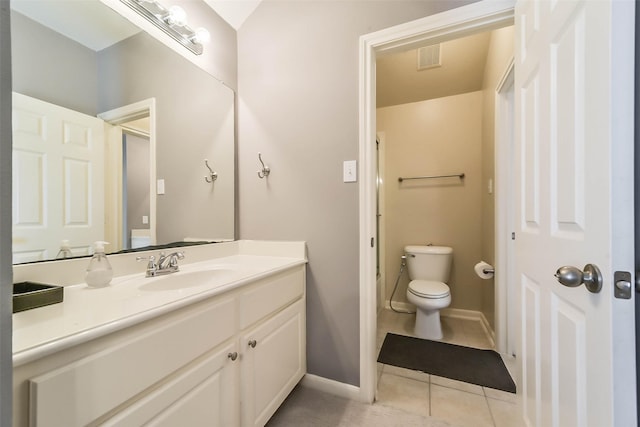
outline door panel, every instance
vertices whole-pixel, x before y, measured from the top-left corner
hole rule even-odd
[[[523,173],[522,210],[523,214],[521,220],[523,230],[535,233],[540,228],[540,181],[539,160],[540,156],[539,125],[539,77],[536,68],[520,90],[520,94],[523,114],[522,133],[522,155]]]
[[[586,126],[584,115],[585,46],[584,36],[585,16],[583,7],[578,7],[574,14],[569,14],[568,21],[560,25],[560,33],[552,40],[550,56],[550,90],[551,104],[550,125],[552,132],[550,136],[551,154],[551,199],[552,233],[567,233],[566,237],[583,238],[585,214],[585,137],[584,133]]]
[[[587,353],[586,344],[586,321],[584,313],[552,294],[551,307],[551,325],[552,407],[553,425],[564,426],[579,426],[586,425],[585,421],[586,410],[585,405],[587,400],[586,391],[586,357]]]
[[[522,281],[522,347],[521,351],[522,375],[522,388],[518,391],[522,393],[524,418],[529,421],[529,425],[534,426],[539,425],[541,410],[541,369],[540,318],[540,285],[524,275]]]

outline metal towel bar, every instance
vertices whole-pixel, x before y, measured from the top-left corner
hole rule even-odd
[[[399,177],[397,181],[402,182],[405,180],[426,179],[444,178],[457,177],[461,179],[465,177],[465,173],[459,173],[461,174],[441,175],[428,176],[408,177]]]

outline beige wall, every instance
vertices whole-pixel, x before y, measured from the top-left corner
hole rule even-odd
[[[482,259],[495,266],[495,199],[494,194],[488,194],[488,180],[494,180],[493,185],[495,189],[495,98],[497,86],[513,56],[514,49],[513,44],[514,38],[513,27],[506,27],[492,32],[484,73],[483,87],[482,144],[482,229],[483,233],[482,240]],[[482,299],[482,312],[494,329],[495,297],[494,279],[484,280]]]
[[[396,106],[377,109],[377,129],[385,134],[384,181],[385,204],[386,266],[387,300],[390,296],[399,270],[404,246],[430,243],[453,247],[453,265],[449,284],[452,296],[451,308],[481,310],[482,281],[474,274],[473,266],[481,258],[482,238],[481,173],[482,91]],[[450,174],[465,173],[465,179],[451,178],[398,182],[398,177]],[[406,301],[407,274],[404,273],[393,301]]]

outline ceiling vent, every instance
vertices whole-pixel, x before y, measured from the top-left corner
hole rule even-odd
[[[433,68],[442,66],[441,65],[440,48],[440,44],[433,45],[427,46],[417,49],[417,67],[418,71]]]

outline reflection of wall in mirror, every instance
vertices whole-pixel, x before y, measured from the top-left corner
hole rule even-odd
[[[126,167],[126,179],[123,180],[124,192],[126,196],[126,237],[122,240],[127,243],[126,248],[132,248],[131,241],[132,229],[140,230],[149,228],[148,220],[145,224],[143,217],[149,217],[150,200],[149,185],[150,174],[149,155],[149,139],[141,136],[130,134],[125,131],[123,134],[123,150]]]
[[[99,95],[100,109],[104,111],[152,97],[156,99],[157,152],[156,157],[157,177],[165,181],[165,194],[157,197],[157,242],[174,242],[193,235],[214,239],[221,238],[232,239],[234,235],[234,95],[232,91],[203,71],[162,45],[145,33],[140,33],[101,51],[98,59],[101,84]],[[207,158],[219,177],[212,186],[203,180],[207,171],[203,161]]]
[[[98,114],[98,86],[97,53],[90,49],[12,10],[11,14],[12,50],[12,85],[13,91],[93,116]]]

